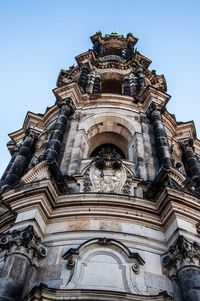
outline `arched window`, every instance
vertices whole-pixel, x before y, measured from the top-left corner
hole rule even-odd
[[[111,153],[114,149],[115,151],[122,159],[126,159],[126,157],[122,150],[118,147],[115,145],[110,143],[106,143],[106,144],[99,145],[98,147],[94,149],[90,155],[90,157],[96,157],[99,153],[103,152],[103,151],[107,153]]]

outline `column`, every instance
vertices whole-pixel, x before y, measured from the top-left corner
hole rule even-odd
[[[14,230],[13,232],[4,234],[0,239],[0,249],[6,250],[5,258],[5,262],[2,273],[0,283],[0,300],[5,301],[20,301],[23,291],[24,287],[28,284],[25,282],[29,280],[25,278],[31,265],[37,266],[37,261],[47,256],[47,251],[46,247],[42,244],[40,238],[34,233],[33,226],[29,226],[24,229],[20,230]]]
[[[94,85],[95,77],[95,73],[93,70],[88,76],[88,83],[86,88],[86,92],[92,94]]]
[[[94,84],[93,93],[101,93],[101,80],[100,76],[96,76],[95,79]]]
[[[81,71],[80,76],[78,80],[79,85],[85,90],[86,86],[87,86],[88,76],[89,71],[87,67],[83,67]]]
[[[27,168],[32,156],[34,150],[35,142],[36,139],[38,135],[33,129],[27,129],[25,133],[25,137],[23,142],[21,146],[10,167],[6,174],[6,175],[1,186],[0,191],[2,193],[8,188],[12,185],[16,184],[20,179],[23,175],[25,169]]]
[[[164,166],[168,168],[172,166],[171,152],[165,130],[162,119],[161,110],[158,106],[157,104],[153,103],[152,104],[150,108],[150,118],[152,122],[156,145],[157,153],[157,155],[160,167]]]
[[[6,177],[13,163],[14,162],[17,155],[19,151],[20,147],[19,146],[15,146],[17,147],[14,147],[14,151],[12,152],[12,156],[8,165],[2,176],[0,183],[0,186],[3,184]]]
[[[48,141],[44,155],[44,159],[49,163],[54,161],[58,164],[60,151],[64,135],[66,128],[67,122],[70,116],[70,115],[74,113],[74,107],[71,98],[67,98],[57,102],[58,107],[60,108],[56,122],[55,122],[53,131]]]
[[[181,145],[183,156],[183,160],[186,172],[188,176],[189,177],[196,183],[196,187],[200,187],[200,164],[198,161],[192,145],[193,140],[188,140],[180,143]]]
[[[93,49],[94,49],[94,50],[97,54],[98,55],[101,57],[105,55],[106,53],[105,48],[99,41],[95,41]]]
[[[67,98],[62,100],[57,101],[57,104],[60,109],[58,115],[57,119],[55,123],[53,131],[47,144],[46,149],[44,153],[44,160],[46,160],[49,166],[50,171],[60,189],[64,192],[69,192],[68,186],[67,183],[63,177],[59,167],[59,157],[63,139],[65,133],[67,122],[69,118],[74,112],[74,106],[70,97]]]
[[[189,241],[182,235],[178,237],[178,238],[175,244],[170,247],[168,252],[164,255],[162,259],[162,263],[163,267],[165,267],[168,277],[172,279],[176,277],[176,282],[180,289],[181,296],[180,297],[177,289],[177,296],[175,296],[175,300],[188,301],[200,301],[200,246],[198,243]]]
[[[125,77],[123,81],[123,94],[129,96],[131,95],[130,90],[130,82],[128,77]]]
[[[137,78],[132,72],[129,77],[130,85],[130,92],[131,96],[135,97],[137,94]]]
[[[138,94],[142,88],[143,88],[145,83],[145,79],[144,74],[142,68],[139,68],[137,72],[137,82],[138,86],[137,84]]]

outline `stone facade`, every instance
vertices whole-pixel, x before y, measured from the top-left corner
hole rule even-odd
[[[7,144],[11,154],[11,160],[1,179],[0,186],[1,207],[0,212],[0,300],[14,301],[79,300],[155,300],[196,301],[200,300],[200,241],[199,237],[200,207],[199,203],[200,191],[200,143],[196,136],[194,124],[190,122],[177,122],[174,116],[167,111],[166,105],[170,97],[166,92],[167,88],[165,78],[149,68],[151,61],[136,50],[137,39],[130,32],[126,37],[113,33],[104,36],[99,32],[92,36],[93,49],[77,56],[76,65],[60,72],[54,92],[56,99],[55,104],[42,114],[28,113],[23,124],[23,128],[10,134],[11,141]]]

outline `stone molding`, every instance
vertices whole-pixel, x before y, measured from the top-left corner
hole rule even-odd
[[[196,268],[200,268],[200,245],[196,242],[191,242],[186,239],[183,235],[180,235],[174,245],[171,246],[166,254],[165,253],[161,260],[163,267],[164,267],[169,271],[170,275],[171,276],[175,275],[183,268],[191,267]]]
[[[47,161],[42,161],[36,165],[23,176],[20,182],[23,183],[30,183],[35,181],[38,180],[38,176],[40,180],[41,180],[43,173],[45,176],[48,170],[48,166],[46,162]]]
[[[41,243],[41,239],[36,235],[34,231],[33,226],[29,225],[29,226],[21,230],[14,230],[11,232],[1,235],[0,240],[0,249],[2,249],[6,251],[6,256],[9,256],[15,254],[20,254],[24,256],[28,259],[31,264],[36,263],[36,259],[41,259],[47,256],[47,248]]]
[[[41,284],[38,286],[33,288],[32,290],[25,300],[26,301],[48,301],[52,300],[52,298],[58,301],[69,300],[94,300],[105,301],[125,301],[123,300],[132,301],[173,301],[172,297],[168,295],[165,291],[158,294],[159,295],[154,295],[148,296],[146,295],[132,294],[120,292],[115,292],[103,290],[98,290],[76,289],[55,289],[49,288],[47,285]]]
[[[83,243],[77,248],[72,248],[67,251],[63,256],[63,260],[68,260],[67,264],[67,268],[71,269],[72,268],[74,267],[75,263],[75,257],[79,256],[81,249],[86,248],[90,245],[95,243],[101,246],[115,246],[115,248],[120,248],[122,253],[122,251],[124,251],[128,258],[133,260],[133,263],[132,268],[133,272],[138,273],[140,268],[140,265],[144,265],[146,263],[145,262],[142,257],[138,253],[134,253],[129,250],[130,249],[120,242],[114,239],[108,238],[102,237],[104,238],[97,238],[91,239]]]

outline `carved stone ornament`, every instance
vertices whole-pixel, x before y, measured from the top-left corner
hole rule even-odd
[[[25,135],[24,139],[27,137],[32,137],[30,138],[36,139],[39,135],[39,131],[38,133],[35,129],[31,128],[27,128],[25,131]]]
[[[110,153],[105,152],[101,152],[95,158],[89,166],[86,171],[84,177],[84,191],[87,192],[112,193],[123,194],[129,194],[131,181],[131,176],[122,162],[119,156],[113,149]]]
[[[170,270],[170,272],[171,276],[176,274],[181,268],[188,266],[193,266],[200,267],[200,245],[196,242],[192,242],[188,241],[185,237],[181,235],[178,239],[175,244],[170,247],[167,253],[162,258],[162,263],[163,267],[165,267]]]
[[[21,254],[25,256],[32,264],[34,260],[43,258],[47,256],[47,249],[41,242],[41,240],[34,232],[33,226],[29,225],[29,226],[21,230],[14,230],[10,233],[6,233],[0,236],[0,249],[6,250],[6,256],[13,254]]]
[[[58,99],[57,98],[56,103],[59,108],[64,107],[68,107],[70,111],[70,114],[73,114],[75,110],[75,107],[73,102],[71,98],[72,97],[67,97],[65,98],[61,100],[62,99]]]
[[[80,257],[81,249],[85,247],[94,243],[98,244],[103,247],[111,247],[115,246],[115,248],[121,248],[121,252],[125,252],[130,261],[132,261],[132,271],[136,274],[138,274],[140,270],[140,266],[145,264],[145,262],[141,256],[137,253],[131,252],[129,248],[128,248],[120,242],[114,239],[104,237],[102,238],[95,238],[87,241],[82,244],[77,248],[71,248],[63,255],[63,259],[67,260],[67,264],[66,267],[71,270],[75,267],[75,263],[76,259]]]

